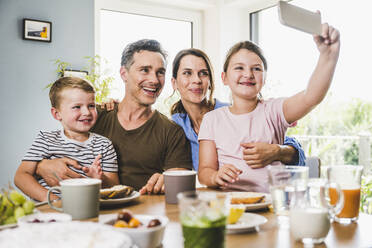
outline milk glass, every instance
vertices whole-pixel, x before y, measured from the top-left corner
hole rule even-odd
[[[321,179],[309,179],[308,184],[307,182],[305,193],[303,191],[303,184],[299,187],[295,187],[292,198],[292,203],[290,207],[290,229],[292,237],[296,240],[299,240],[306,244],[318,244],[323,242],[327,235],[330,229],[330,223],[336,214],[340,212],[343,206],[343,194],[338,184],[334,183],[330,183],[325,179]],[[333,188],[338,198],[334,205],[331,204],[329,196],[330,193],[329,188]]]
[[[178,204],[180,211],[180,218],[184,240],[184,248],[221,248],[225,247],[225,237],[228,207],[228,199],[225,194],[213,192],[196,192],[185,192],[177,194],[178,200]]]

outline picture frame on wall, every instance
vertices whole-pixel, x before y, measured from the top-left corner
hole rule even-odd
[[[26,40],[30,40],[46,42],[51,42],[52,40],[52,23],[48,21],[44,21],[24,18],[23,21],[23,39]]]
[[[78,77],[84,79],[88,75],[88,71],[77,70],[69,69],[65,69],[62,74],[62,77]]]

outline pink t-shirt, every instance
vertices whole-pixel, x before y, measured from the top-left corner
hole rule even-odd
[[[263,142],[271,144],[283,144],[286,130],[290,125],[284,118],[283,109],[283,104],[284,98],[279,98],[275,99],[262,100],[253,111],[245,114],[237,115],[231,113],[228,106],[211,111],[205,114],[199,131],[198,140],[211,140],[215,142],[218,156],[218,160],[220,168],[224,164],[232,164],[243,171],[238,181],[233,184],[229,184],[228,188],[248,191],[265,192],[269,192],[268,181],[267,168],[252,169],[247,165],[243,159],[243,149],[239,144],[250,142]]]

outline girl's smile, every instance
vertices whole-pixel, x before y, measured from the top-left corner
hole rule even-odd
[[[222,79],[225,85],[229,86],[232,92],[234,98],[240,98],[253,100],[257,100],[257,97],[261,90],[264,84],[264,80],[265,74],[263,63],[259,56],[253,52],[246,49],[242,49],[230,57],[231,59],[226,72],[222,72]]]

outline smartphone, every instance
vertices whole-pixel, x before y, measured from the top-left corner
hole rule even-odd
[[[278,5],[279,19],[282,24],[310,34],[320,35],[322,30],[321,23],[321,17],[320,13],[310,11],[296,6],[288,3],[284,1],[279,1]]]

